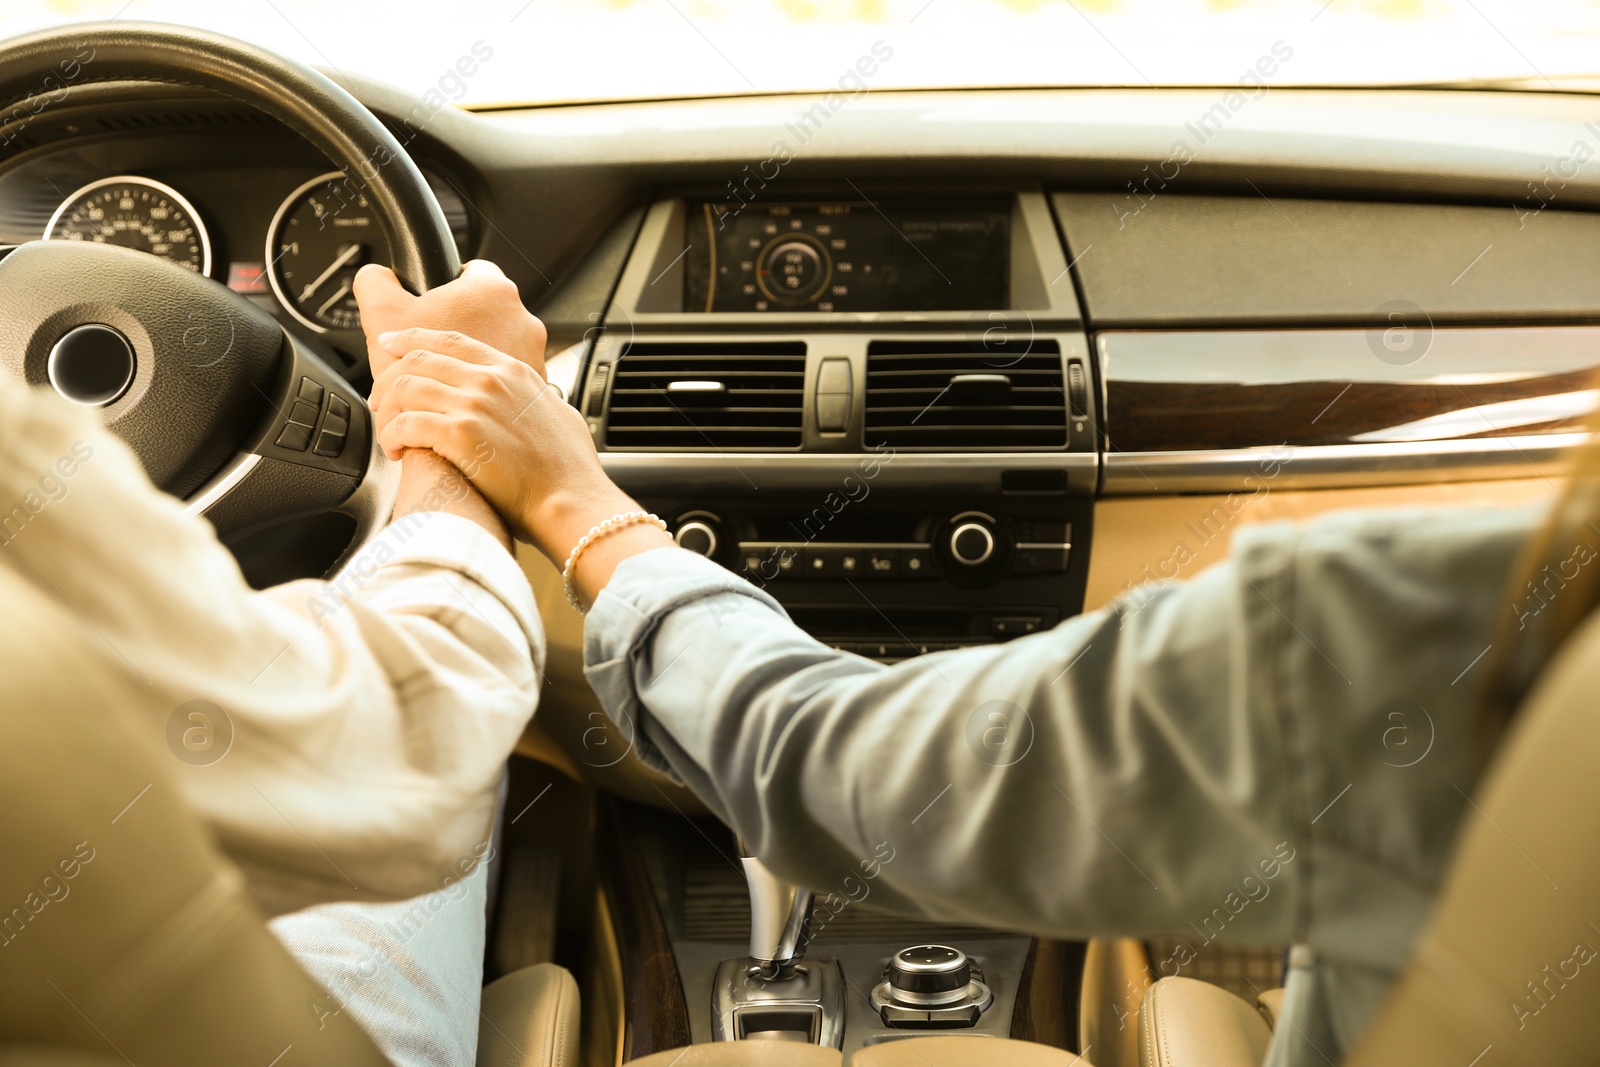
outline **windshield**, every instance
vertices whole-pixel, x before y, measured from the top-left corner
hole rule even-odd
[[[860,0],[267,0],[6,0],[0,8],[0,36],[91,17],[168,21],[219,30],[322,67],[367,74],[422,96],[431,91],[465,105],[871,89],[1093,85],[1326,85],[1512,82],[1531,88],[1565,87],[1600,68],[1600,0]]]

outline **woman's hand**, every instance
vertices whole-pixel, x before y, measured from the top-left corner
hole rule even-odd
[[[395,358],[378,339],[386,333],[414,327],[460,331],[520,360],[543,375],[546,332],[542,323],[523,306],[516,286],[491,261],[469,260],[457,279],[417,297],[404,289],[390,268],[369,264],[357,273],[353,287],[367,341],[370,366],[375,381]]]
[[[583,533],[612,516],[639,506],[609,480],[601,466],[585,420],[534,368],[460,332],[408,328],[381,341],[388,365],[373,384],[378,441],[390,456],[409,448],[431,449],[458,466],[504,517],[518,538],[529,541],[560,567]],[[591,601],[625,555],[672,543],[655,527],[631,527],[602,539],[584,553],[577,577],[581,591]]]

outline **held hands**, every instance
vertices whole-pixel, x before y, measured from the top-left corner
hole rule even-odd
[[[387,364],[376,378],[371,398],[380,444],[391,457],[408,448],[432,449],[462,470],[506,520],[518,538],[530,542],[559,565],[573,544],[596,522],[634,506],[609,480],[601,467],[584,418],[530,365],[458,332],[414,328],[381,335],[375,341]]]
[[[544,325],[523,306],[516,286],[490,261],[473,260],[464,265],[461,275],[454,281],[416,297],[403,288],[391,270],[377,265],[364,266],[357,274],[352,288],[360,309],[372,373],[375,380],[396,357],[376,341],[381,334],[414,327],[454,331],[468,335],[518,359],[543,376],[546,335]]]
[[[419,297],[407,293],[387,268],[364,267],[354,287],[367,337],[374,382],[370,399],[379,444],[392,459],[408,449],[430,450],[457,467],[500,514],[517,538],[531,543],[559,567],[586,532],[610,517],[638,508],[604,473],[584,419],[544,378],[545,327],[522,306],[515,287],[492,263],[471,261],[460,278]],[[575,579],[582,600],[592,602],[626,556],[673,543],[667,535],[651,525],[629,526],[594,543],[575,564]]]

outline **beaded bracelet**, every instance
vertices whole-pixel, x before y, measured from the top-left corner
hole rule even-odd
[[[566,561],[562,573],[563,586],[569,603],[581,614],[587,614],[578,597],[575,580],[575,566],[581,555],[590,545],[608,535],[632,525],[646,523],[659,527],[664,532],[668,529],[667,524],[655,514],[640,510],[618,514],[594,526],[576,543]]]

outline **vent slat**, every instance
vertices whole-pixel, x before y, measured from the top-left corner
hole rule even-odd
[[[1061,409],[1059,405],[1024,405],[984,404],[964,405],[931,403],[919,405],[874,406],[871,411],[881,416],[902,413],[916,414],[925,412],[929,414],[946,413],[965,413],[1003,416],[1028,413],[1038,413],[1059,417]]]
[[[738,397],[759,399],[765,397],[785,399],[792,401],[802,396],[802,391],[798,389],[757,389],[731,388],[714,395],[721,397]],[[662,398],[674,396],[670,391],[659,388],[638,388],[631,386],[620,387],[612,392],[614,397]],[[679,397],[672,402],[678,402]]]
[[[865,411],[865,444],[870,447],[886,444],[898,447],[937,449],[1059,449],[1067,443],[1067,415],[1060,347],[1054,342],[1034,340],[1023,345],[984,347],[957,342],[877,341],[868,346]],[[956,375],[1004,376],[1011,382],[979,391],[951,387]]]
[[[737,423],[718,426],[676,426],[664,423],[646,423],[627,428],[627,433],[669,434],[679,437],[691,437],[706,430],[726,431],[731,433],[750,434],[784,435],[790,432],[784,429]]]
[[[607,412],[606,443],[608,448],[665,448],[694,451],[737,449],[765,451],[796,448],[801,444],[806,347],[799,342],[635,342],[625,347],[615,367]],[[671,383],[684,380],[721,382],[724,391],[674,394],[667,390]]]

